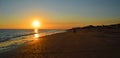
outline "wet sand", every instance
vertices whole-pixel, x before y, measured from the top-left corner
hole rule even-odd
[[[33,40],[35,41],[30,42],[23,46],[8,52],[1,54],[0,53],[0,58],[120,58],[120,32],[119,32],[120,30],[116,31],[111,31],[107,30],[102,31],[88,30],[79,30],[75,33],[71,32],[71,31],[63,33],[60,33],[52,35],[41,37],[37,40]]]

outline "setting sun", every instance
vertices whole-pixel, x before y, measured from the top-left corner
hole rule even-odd
[[[38,20],[34,20],[36,21],[33,21],[33,25],[35,28],[39,28],[40,26],[40,22]]]

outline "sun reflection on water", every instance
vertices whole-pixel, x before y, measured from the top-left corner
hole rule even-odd
[[[39,34],[34,34],[34,38],[37,39],[39,38]]]
[[[35,35],[34,33],[34,38],[37,39],[39,38],[38,29],[36,28],[34,29]]]
[[[38,33],[38,29],[34,29],[34,32],[37,33]]]

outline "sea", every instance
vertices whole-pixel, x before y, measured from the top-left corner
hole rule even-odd
[[[54,34],[59,33],[65,32],[65,30],[53,29],[39,29],[37,34],[35,33],[33,29],[0,29],[0,53],[6,52],[14,49],[23,45],[36,39],[39,39],[36,37],[40,37]]]

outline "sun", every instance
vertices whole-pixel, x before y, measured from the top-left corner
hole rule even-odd
[[[33,22],[33,26],[36,28],[39,28],[40,26],[40,22],[38,20],[34,20]]]

